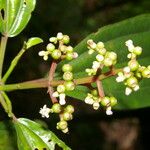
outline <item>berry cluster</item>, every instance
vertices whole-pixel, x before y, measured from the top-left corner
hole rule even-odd
[[[96,75],[97,72],[100,67],[101,70],[104,66],[109,67],[116,64],[117,60],[117,55],[116,53],[111,51],[112,52],[107,51],[105,47],[103,42],[98,42],[97,44],[92,40],[91,39],[87,41],[88,49],[89,49],[88,54],[90,54],[90,55],[94,53],[95,52],[99,53],[96,56],[96,61],[93,62],[92,69],[87,68],[85,71],[89,74],[87,75]]]
[[[116,79],[117,82],[124,82],[124,84],[126,85],[125,94],[128,95],[129,95],[133,92],[131,91],[135,91],[139,90],[139,81],[143,78],[150,78],[150,66],[146,67],[145,66],[141,66],[137,60],[136,61],[137,57],[137,56],[141,55],[142,51],[142,48],[138,46],[135,47],[132,40],[129,40],[125,42],[126,47],[127,46],[130,53],[126,56],[131,60],[128,62],[128,66],[124,67],[122,72],[120,72],[118,73],[118,77]]]
[[[65,81],[64,83],[57,86],[57,91],[53,93],[53,95],[51,96],[55,97],[59,97],[59,101],[60,105],[64,105],[66,104],[66,100],[65,99],[66,95],[65,92],[67,91],[71,91],[75,89],[75,85],[73,81],[73,79],[72,66],[69,64],[64,64],[62,68],[63,73],[64,71],[63,78]]]
[[[106,114],[108,115],[112,115],[113,112],[111,111],[111,107],[117,104],[117,99],[114,97],[106,97],[108,96],[103,97],[99,97],[98,93],[99,92],[95,89],[90,92],[92,93],[88,93],[86,98],[85,99],[85,103],[92,105],[93,105],[93,109],[97,110],[100,106],[100,104],[105,107],[106,107]]]
[[[67,105],[66,107],[62,107],[59,103],[55,103],[51,108],[47,108],[46,104],[45,106],[44,104],[43,108],[41,108],[39,113],[43,116],[42,117],[50,118],[49,117],[49,113],[59,113],[60,115],[60,120],[57,124],[56,128],[60,130],[62,130],[62,132],[67,133],[68,131],[68,125],[67,121],[69,121],[73,119],[73,115],[72,114],[74,111],[74,107],[71,105]]]
[[[43,51],[43,50],[39,52],[39,56],[42,56],[45,61],[48,60],[48,56],[50,55],[54,60],[64,59],[69,60],[71,60],[78,57],[78,54],[77,53],[73,51],[73,47],[71,46],[66,46],[70,41],[70,39],[68,35],[63,35],[62,33],[58,33],[56,37],[52,37],[48,40],[51,42],[47,45],[46,50],[47,51]],[[58,44],[58,48],[56,48],[56,44]]]

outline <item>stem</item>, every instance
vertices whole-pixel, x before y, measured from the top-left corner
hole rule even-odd
[[[52,96],[54,92],[53,88],[51,84],[52,80],[53,80],[55,71],[57,66],[57,63],[54,61],[53,61],[50,68],[49,74],[48,87],[48,92],[50,96],[51,100],[53,104],[58,102],[56,98],[57,97],[54,97]]]
[[[5,101],[7,105],[7,110],[8,108],[7,112],[9,117],[12,117],[13,115],[12,110],[12,106],[11,102],[9,98],[5,92],[1,92],[2,95],[5,100]]]
[[[4,59],[6,47],[8,38],[7,36],[2,36],[1,39],[0,52],[0,81],[2,77],[3,65]]]
[[[26,50],[25,46],[23,46],[23,47],[19,52],[17,55],[12,61],[7,71],[3,77],[2,80],[2,81],[4,84],[14,69],[21,57],[24,53]]]
[[[21,90],[25,89],[42,88],[47,88],[48,86],[48,79],[43,79],[45,78],[41,79],[29,81],[24,82],[20,83],[12,84],[0,85],[0,91],[6,91]],[[79,85],[91,83],[95,82],[96,80],[95,76],[90,76],[88,77],[81,78],[79,79],[75,79],[74,81],[76,85]],[[114,69],[112,74],[112,71],[109,71],[105,73],[98,76],[99,81],[100,80],[103,80],[107,78],[115,75],[119,72],[123,70],[121,69]],[[53,87],[55,87],[60,84],[63,84],[64,81],[62,80],[54,80],[50,82],[50,85]]]
[[[8,108],[6,103],[2,95],[2,92],[0,92],[0,102],[6,113],[8,112]]]
[[[96,81],[96,82],[98,90],[99,95],[101,98],[105,97],[104,90],[103,89],[102,82],[99,80]]]

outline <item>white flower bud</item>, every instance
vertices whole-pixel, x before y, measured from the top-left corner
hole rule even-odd
[[[59,97],[59,93],[57,91],[53,93],[52,96],[55,97]]]
[[[60,40],[64,39],[63,38],[63,35],[60,31],[57,35],[57,39]]]
[[[139,85],[136,85],[133,89],[134,91],[138,91],[139,89]]]
[[[104,60],[104,56],[99,54],[96,56],[97,61],[102,62]]]
[[[94,61],[92,67],[94,69],[98,69],[100,67],[100,63],[96,61]]]
[[[97,110],[100,106],[100,104],[98,102],[94,102],[93,105],[93,109]]]
[[[113,113],[111,109],[111,107],[107,107],[106,110],[106,114],[108,115],[112,115]]]
[[[41,107],[39,113],[41,114],[43,118],[49,118],[49,114],[51,110],[49,110],[51,109],[46,107],[48,106],[44,105],[42,109]]]
[[[126,87],[125,91],[125,95],[130,95],[132,93],[132,89],[128,87]]]
[[[89,49],[88,54],[90,55],[94,53],[94,50],[93,49]]]
[[[65,105],[66,104],[65,97],[66,96],[65,93],[61,93],[59,96],[59,101],[60,105]]]
[[[126,67],[123,68],[124,73],[130,73],[130,69],[128,66]]]

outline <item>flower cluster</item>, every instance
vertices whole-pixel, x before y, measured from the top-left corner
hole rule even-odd
[[[106,49],[103,42],[98,42],[97,44],[92,40],[91,39],[87,41],[88,49],[89,49],[88,54],[90,54],[90,55],[94,53],[95,52],[99,53],[96,56],[96,60],[94,61],[93,62],[92,68],[91,69],[89,68],[86,69],[86,71],[88,74],[89,75],[96,75],[97,71],[100,67],[101,70],[103,67],[104,66],[109,67],[116,64],[117,60],[117,54],[114,52],[110,51],[110,52],[106,50]]]
[[[141,66],[137,60],[137,56],[141,55],[142,51],[142,48],[138,46],[134,46],[133,41],[131,40],[129,40],[125,42],[126,47],[127,46],[130,53],[126,56],[131,60],[128,62],[128,66],[124,67],[122,72],[120,72],[118,73],[118,77],[116,79],[117,82],[124,82],[124,84],[126,85],[125,94],[128,95],[129,95],[133,92],[131,91],[135,91],[139,90],[139,81],[143,78],[150,78],[150,66],[146,67],[145,66]]]
[[[65,81],[64,83],[57,86],[57,91],[53,93],[53,95],[51,96],[55,97],[59,97],[59,102],[61,105],[65,105],[66,104],[66,100],[65,99],[66,95],[65,93],[66,91],[70,91],[74,90],[75,86],[74,81],[73,83],[73,79],[72,66],[69,64],[64,64],[62,68],[63,73],[64,71],[63,78]]]
[[[52,58],[56,60],[63,59],[71,60],[78,57],[78,54],[77,53],[73,51],[73,47],[71,46],[67,46],[67,45],[70,41],[70,39],[68,35],[63,35],[62,33],[58,33],[56,37],[52,37],[48,40],[51,42],[47,45],[46,50],[46,51],[43,50],[39,52],[39,56],[42,56],[45,61],[49,59],[48,58],[49,54]],[[58,48],[56,48],[56,44],[58,44]]]
[[[42,116],[42,117],[49,118],[49,113],[59,113],[60,115],[60,120],[57,124],[56,128],[60,130],[62,130],[62,132],[67,133],[68,131],[68,125],[67,121],[69,121],[73,119],[73,115],[72,114],[74,111],[74,107],[71,105],[67,105],[66,107],[62,107],[59,103],[55,103],[51,108],[47,108],[46,104],[45,106],[44,104],[43,108],[41,108],[39,112]]]
[[[111,107],[117,104],[117,99],[114,97],[106,97],[108,96],[104,97],[99,97],[98,93],[96,89],[95,89],[90,92],[92,93],[88,93],[86,98],[85,99],[85,103],[92,105],[94,106],[92,107],[96,110],[99,109],[100,105],[104,106],[105,108],[106,106],[106,114],[108,115],[112,115],[113,113],[111,109]]]

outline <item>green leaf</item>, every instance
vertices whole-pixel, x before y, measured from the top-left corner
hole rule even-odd
[[[113,51],[117,53],[118,57],[118,62],[115,68],[119,68],[127,65],[128,60],[127,57],[128,51],[126,46],[125,45],[125,41],[129,40],[127,39],[132,39],[135,45],[141,46],[143,48],[143,52],[142,54],[138,59],[142,66],[143,65],[149,65],[150,55],[149,46],[150,48],[150,14],[145,14],[147,15],[141,15],[115,24],[109,25],[105,27],[100,28],[97,32],[90,35],[82,41],[75,47],[75,51],[76,51],[80,54],[78,58],[76,60],[72,60],[70,63],[73,67],[74,68],[75,78],[79,78],[87,76],[85,72],[86,67],[87,68],[91,68],[93,60],[95,60],[96,52],[92,55],[88,55],[87,51],[88,51],[86,43],[88,39],[92,39],[96,42],[100,41],[104,42],[105,46],[108,51]],[[148,80],[144,79],[140,84],[140,90],[137,92],[135,92],[129,96],[124,95],[125,86],[122,84],[116,82],[114,78],[110,78],[103,81],[103,85],[105,90],[106,95],[113,95],[117,97],[118,99],[118,104],[116,108],[119,109],[129,109],[146,107],[150,106],[149,96],[150,88],[150,80]],[[69,96],[79,99],[84,100],[85,97],[78,95],[75,94],[77,89],[75,91],[69,92]],[[57,73],[57,77],[59,77],[61,73],[61,67],[64,62],[63,62],[58,65]],[[86,91],[82,91],[82,95],[86,95]]]
[[[34,38],[30,38],[27,42],[26,44],[27,48],[27,49],[31,48],[31,47],[41,43],[44,41],[42,39],[37,37],[32,37]]]
[[[34,122],[28,119],[23,118],[19,118],[15,123],[16,130],[17,132],[18,146],[19,150],[32,150],[30,149],[37,150],[54,150],[56,145],[56,144],[62,148],[62,149],[67,150],[71,150],[64,142],[57,138],[57,136],[52,132],[43,128],[40,124]]]
[[[13,124],[11,122],[7,121],[3,122],[1,120],[0,125],[0,150],[17,150],[17,146],[16,139],[15,131],[13,127]]]
[[[31,17],[31,14],[35,7],[36,1],[37,0],[0,0],[0,32],[3,34],[8,36],[9,37],[13,37],[17,35],[25,28]],[[3,14],[1,13],[3,10]]]

